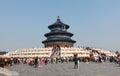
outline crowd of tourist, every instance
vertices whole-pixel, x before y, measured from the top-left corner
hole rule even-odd
[[[77,57],[77,55],[72,57],[66,57],[62,58],[64,57],[58,58],[45,58],[47,57],[41,58],[38,57],[32,58],[33,57],[29,58],[0,58],[0,67],[8,66],[9,67],[16,64],[27,64],[36,68],[39,67],[43,67],[43,65],[52,64],[62,63],[67,62],[67,63],[70,62],[74,62],[75,65],[74,68],[78,68],[78,62],[91,62],[100,63],[107,62],[119,64],[120,67],[120,55],[113,57],[114,56],[108,57],[102,54],[97,57],[89,56],[91,57]]]

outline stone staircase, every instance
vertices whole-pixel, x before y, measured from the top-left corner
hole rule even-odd
[[[53,58],[60,58],[60,50],[61,52],[60,48],[54,49],[53,47],[52,53],[50,57]]]

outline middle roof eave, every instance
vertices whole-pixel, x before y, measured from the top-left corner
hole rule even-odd
[[[60,31],[58,32],[50,32],[45,34],[44,36],[49,37],[47,36],[55,35],[59,35],[57,34],[62,35],[67,35],[71,37],[72,35],[73,37],[73,34],[69,32],[64,31]]]

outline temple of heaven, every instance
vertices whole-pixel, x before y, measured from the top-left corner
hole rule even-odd
[[[51,31],[50,32],[45,34],[44,36],[48,38],[47,39],[41,42],[43,43],[45,47],[53,47],[57,45],[57,46],[64,47],[73,47],[74,45],[72,44],[76,43],[76,41],[71,39],[71,36],[72,38],[73,34],[69,32],[67,32],[68,27],[69,29],[69,25],[65,24],[62,22],[61,21],[59,16],[58,15],[57,20],[54,24],[48,26],[48,27]]]

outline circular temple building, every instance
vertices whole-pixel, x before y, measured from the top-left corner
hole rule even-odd
[[[69,29],[69,25],[62,23],[58,15],[57,21],[53,24],[48,26],[48,27],[51,31],[50,32],[45,34],[44,36],[48,38],[47,39],[41,42],[46,46],[44,47],[52,47],[58,45],[56,46],[65,47],[73,47],[73,44],[77,42],[73,40],[70,38],[74,35],[72,33],[68,32],[67,31],[68,27]]]

